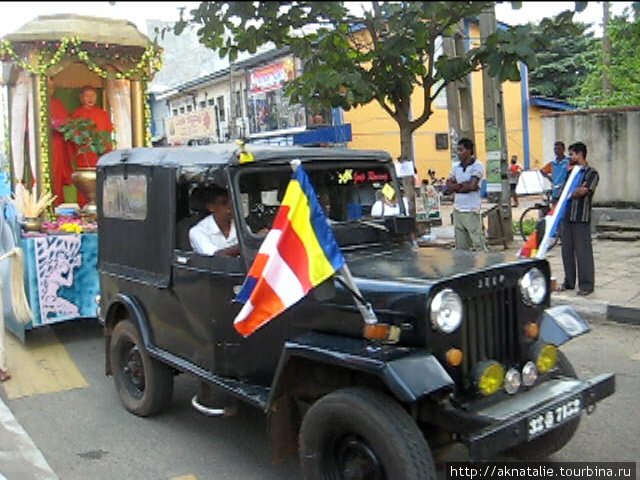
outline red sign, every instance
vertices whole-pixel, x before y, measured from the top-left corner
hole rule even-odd
[[[295,72],[294,65],[292,57],[287,57],[281,61],[259,69],[253,70],[250,74],[250,92],[254,94],[273,90],[278,88],[286,82],[293,80]]]

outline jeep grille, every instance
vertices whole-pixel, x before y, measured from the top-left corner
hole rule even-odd
[[[498,287],[484,292],[481,296],[463,298],[465,315],[461,328],[462,340],[462,349],[464,353],[462,368],[463,378],[470,381],[476,365],[482,361],[492,359],[507,365],[516,361],[518,357],[519,341],[519,332],[517,314],[517,287]]]

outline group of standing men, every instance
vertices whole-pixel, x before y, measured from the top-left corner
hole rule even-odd
[[[598,172],[587,163],[587,146],[580,141],[569,146],[569,157],[565,156],[565,144],[558,140],[554,146],[555,158],[540,170],[552,180],[552,196],[554,205],[558,202],[569,174],[569,170],[575,166],[582,167],[581,178],[567,201],[560,231],[562,238],[562,257],[565,274],[564,282],[556,288],[560,291],[574,289],[578,279],[578,295],[584,296],[592,293],[595,287],[595,271],[590,227],[593,196],[599,180]],[[480,183],[484,174],[483,164],[475,158],[473,142],[467,138],[461,138],[456,146],[460,161],[454,168],[446,183],[446,191],[455,193],[453,218],[456,248],[483,251],[487,250],[482,225]]]
[[[52,164],[51,173],[53,184],[53,192],[56,197],[55,204],[58,205],[64,202],[64,185],[72,185],[73,161],[74,157],[79,168],[95,167],[98,157],[93,151],[81,151],[73,144],[65,140],[60,128],[70,119],[84,118],[93,121],[97,132],[113,132],[113,126],[109,114],[104,110],[96,105],[97,93],[94,87],[84,86],[81,90],[79,96],[81,105],[70,114],[63,103],[54,96],[55,86],[53,79],[49,77],[48,82],[49,104],[50,119],[52,130],[51,140],[52,144]],[[78,191],[78,204],[83,207],[87,200],[83,193]]]

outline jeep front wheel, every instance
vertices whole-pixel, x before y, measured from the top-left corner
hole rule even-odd
[[[300,434],[300,460],[305,480],[431,480],[436,478],[434,464],[427,442],[415,422],[399,404],[385,395],[365,388],[348,388],[332,392],[314,403],[303,418]]]
[[[169,367],[151,358],[145,350],[137,330],[129,320],[123,320],[118,323],[113,331],[110,348],[112,367],[116,388],[121,401],[128,411],[139,416],[149,416],[159,413],[170,401],[173,390],[173,372]]]

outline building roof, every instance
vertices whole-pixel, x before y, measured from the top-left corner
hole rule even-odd
[[[150,39],[138,30],[134,24],[126,20],[68,14],[56,14],[36,17],[11,34],[6,35],[4,39],[15,42],[58,41],[65,37],[76,37],[82,42],[106,43],[116,45],[145,48],[152,43]],[[25,4],[27,9],[29,4]]]
[[[560,111],[569,111],[576,110],[577,107],[568,103],[564,101],[545,97],[541,96],[530,96],[530,106],[536,106],[542,108]]]

